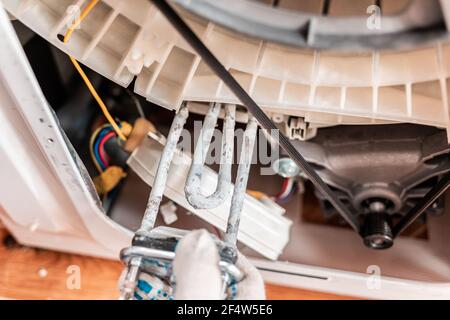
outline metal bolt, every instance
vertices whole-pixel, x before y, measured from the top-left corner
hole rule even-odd
[[[272,167],[275,172],[279,175],[285,178],[290,178],[298,176],[300,173],[300,169],[292,159],[288,158],[281,158],[277,160],[276,160],[273,165]]]
[[[385,213],[372,212],[365,216],[364,222],[362,228],[362,234],[364,241],[364,243],[367,247],[378,250],[391,248],[394,242],[389,215]]]

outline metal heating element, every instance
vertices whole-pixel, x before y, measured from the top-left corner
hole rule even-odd
[[[201,192],[201,186],[202,172],[203,168],[217,121],[222,105],[213,103],[207,115],[194,153],[191,167],[187,179],[185,190],[186,197],[188,201],[194,208],[201,209],[210,209],[218,207],[229,195],[231,191],[231,170],[233,158],[234,140],[235,115],[236,109],[236,105],[225,105],[225,119],[224,123],[219,175],[218,180],[217,187],[214,193],[208,196],[204,196]]]
[[[170,265],[174,258],[175,246],[185,232],[173,229],[163,228],[167,233],[161,232],[161,228],[155,228],[156,219],[165,190],[171,163],[177,149],[177,145],[189,114],[185,104],[176,115],[172,123],[162,155],[159,162],[155,179],[141,225],[132,242],[132,247],[122,250],[121,258],[127,266],[126,276],[122,286],[122,299],[132,299],[140,272],[146,272],[160,278],[168,283],[173,283],[174,279]],[[219,206],[228,200],[232,189],[231,180],[231,168],[233,156],[235,113],[236,106],[232,105],[225,105],[226,112],[222,148],[221,166],[216,191],[210,196],[203,196],[200,186],[202,171],[212,136],[222,104],[212,104],[205,119],[203,128],[197,144],[188,178],[185,187],[187,200],[196,208],[213,208]],[[233,282],[239,282],[242,278],[241,272],[234,265],[237,259],[236,245],[241,213],[242,212],[258,125],[255,119],[251,118],[248,123],[244,136],[236,181],[233,192],[227,226],[223,242],[215,238],[220,253],[221,261],[220,265],[225,289]],[[160,268],[165,265],[169,266]]]

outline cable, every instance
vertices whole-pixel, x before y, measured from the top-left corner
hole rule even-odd
[[[107,161],[108,156],[105,152],[104,144],[113,137],[116,137],[117,135],[110,124],[107,124],[100,127],[96,130],[94,132],[90,139],[90,143],[89,146],[91,157],[99,172],[101,173],[109,167],[108,160]]]
[[[98,94],[90,81],[87,77],[86,75],[79,64],[73,57],[69,56],[70,59],[79,73],[83,79],[92,95],[99,105],[109,123],[110,123],[118,135],[122,140],[126,141],[127,139],[118,126],[114,119],[113,119],[106,106]]]
[[[94,87],[85,73],[76,59],[69,55],[69,57],[74,66],[82,78],[90,92],[100,107],[103,113],[108,121],[116,132],[119,137],[124,141],[128,140],[127,139],[109,112],[105,104],[98,94]],[[83,10],[80,15],[72,25],[67,31],[64,37],[63,43],[67,44],[71,37],[74,31],[81,23],[87,16],[99,1],[100,0],[91,0],[88,4]]]
[[[105,152],[104,146],[106,142],[107,141],[112,138],[116,137],[116,133],[115,132],[111,132],[102,137],[100,141],[99,140],[99,145],[98,149],[100,154],[100,157],[106,168],[109,166],[109,161]]]
[[[297,183],[295,179],[296,178],[285,178],[283,182],[282,190],[274,197],[274,199],[277,203],[282,204],[287,202],[291,199],[293,194],[295,194],[296,190],[298,189],[297,187]]]
[[[95,145],[96,139],[102,131],[103,130],[107,128],[111,128],[112,131],[112,129],[110,124],[106,124],[102,126],[95,130],[90,139],[89,147],[91,158],[100,174],[104,171],[99,162],[99,157],[96,157],[95,152]]]
[[[275,197],[276,201],[281,200],[289,196],[293,188],[294,182],[292,178],[285,178],[283,182],[282,189]]]
[[[98,160],[95,154],[94,148],[95,144],[95,140],[100,131],[106,126],[102,126],[104,127],[99,127],[91,136],[89,144],[89,149],[92,161],[93,161],[97,169],[100,173],[103,172],[103,169],[98,161]]]
[[[94,154],[96,159],[102,168],[102,170],[106,170],[107,166],[107,163],[105,155],[101,155],[102,153],[99,146],[100,144],[100,139],[98,136],[94,145]],[[112,130],[111,132],[113,132]]]

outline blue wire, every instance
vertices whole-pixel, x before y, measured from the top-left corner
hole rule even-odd
[[[111,124],[101,130],[98,134],[94,141],[94,148],[93,152],[97,162],[99,163],[102,169],[103,170],[105,170],[107,168],[105,163],[102,162],[99,152],[99,144],[102,138],[107,134],[113,131],[115,131],[114,130]],[[121,126],[123,125],[119,124],[119,128],[123,127]]]
[[[97,161],[100,165],[103,171],[104,170],[106,169],[106,166],[102,161],[99,154],[98,147],[98,141],[97,141],[95,146],[94,147],[94,154]]]
[[[94,148],[94,154],[97,161],[100,165],[103,171],[104,170],[106,169],[106,164],[102,162],[102,161],[99,154],[99,144],[102,138],[107,134],[113,130],[112,126],[108,126],[101,130],[95,139]]]
[[[99,133],[96,138],[96,139],[100,139],[110,132],[114,130],[113,129],[112,126],[108,126],[108,127],[103,128]]]

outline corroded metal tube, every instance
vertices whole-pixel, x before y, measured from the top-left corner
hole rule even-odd
[[[214,131],[221,108],[220,104],[214,103],[211,107],[206,116],[194,154],[191,167],[187,179],[185,187],[186,200],[196,209],[212,209],[218,207],[227,199],[231,192],[231,171],[233,155],[234,143],[235,113],[236,109],[235,105],[225,105],[225,117],[223,129],[222,145],[220,162],[220,166],[216,190],[209,196],[202,195],[201,187],[202,173]]]
[[[253,152],[256,138],[258,124],[255,118],[251,117],[248,122],[246,130],[244,134],[243,143],[235,185],[227,224],[227,227],[224,239],[225,243],[232,247],[236,245],[241,213],[243,208],[247,185],[252,159]]]
[[[171,126],[170,130],[158,167],[143,219],[140,228],[137,232],[137,234],[145,235],[153,229],[166,186],[170,166],[180,137],[189,114],[188,109],[184,104],[175,117]]]

